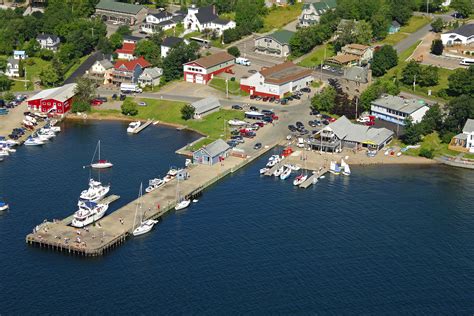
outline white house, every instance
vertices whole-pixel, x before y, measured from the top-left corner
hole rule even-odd
[[[148,34],[151,34],[157,31],[161,28],[160,24],[167,21],[171,21],[174,15],[166,11],[160,11],[162,12],[148,14],[144,22],[141,26],[141,31]],[[165,30],[164,27],[163,30]]]
[[[163,68],[154,67],[152,68],[145,68],[144,70],[139,77],[138,80],[139,85],[143,87],[147,86],[151,86],[152,87],[157,85],[160,83],[160,79],[163,73]]]
[[[117,49],[115,52],[117,55],[117,59],[130,60],[132,60],[136,58],[134,55],[134,53],[136,46],[134,43],[124,42],[121,48]]]
[[[199,59],[183,64],[183,75],[186,82],[202,84],[206,84],[213,79],[214,76],[219,74],[230,70],[235,64],[235,57],[231,55],[224,51],[222,51],[212,55],[199,58]]]
[[[206,7],[198,8],[193,4],[188,10],[188,12],[184,19],[183,23],[186,30],[197,31],[202,31],[206,29],[216,32],[220,36],[225,30],[235,28],[237,24],[233,21],[227,20],[222,19],[218,17],[216,9],[214,5],[211,5]]]
[[[417,123],[421,121],[423,117],[429,108],[423,100],[409,99],[403,98],[399,96],[385,95],[371,102],[371,114],[382,120],[388,121],[400,125],[405,125],[407,117],[410,117],[413,123]]]
[[[45,49],[53,51],[57,51],[60,43],[60,39],[59,37],[55,35],[45,34],[41,34],[36,37],[37,42],[40,44],[41,49]]]
[[[9,77],[19,77],[19,65],[20,61],[21,60],[10,57],[7,61],[7,67],[6,65],[5,75]]]
[[[319,23],[320,16],[329,10],[332,10],[336,8],[336,0],[322,0],[320,1],[316,1],[303,4],[303,9],[298,19],[298,26],[305,27]]]
[[[466,24],[454,30],[446,32],[441,35],[441,40],[445,46],[462,45],[470,45],[474,43],[474,23],[470,24]]]
[[[22,59],[24,60],[25,59],[29,56],[26,55],[26,52],[23,50],[14,50],[13,54],[13,58],[17,60]]]
[[[108,59],[103,59],[101,60],[97,60],[91,67],[87,72],[88,75],[94,78],[101,79],[103,79],[103,83],[106,84],[111,82],[113,76],[114,66],[110,60]]]
[[[296,91],[308,86],[314,79],[312,76],[312,70],[307,68],[301,67],[296,65],[291,62],[286,62],[269,68],[263,69],[247,77],[243,77],[240,82],[240,86],[241,90],[245,91],[252,95],[267,97],[283,98],[285,94]]]
[[[474,119],[468,119],[465,124],[461,133],[453,137],[453,138],[449,146],[449,148],[453,150],[464,151],[469,151],[470,153],[474,153]]]
[[[179,43],[184,42],[187,44],[187,41],[182,38],[170,36],[165,38],[164,38],[162,43],[161,46],[161,57],[163,58],[167,57],[169,51],[174,47],[176,47]]]

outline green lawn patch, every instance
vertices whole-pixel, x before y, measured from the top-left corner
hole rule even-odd
[[[330,44],[325,44],[318,47],[308,54],[302,61],[297,64],[304,67],[312,68],[321,65],[321,62],[324,61],[324,57],[329,58],[333,56],[334,56],[334,50],[332,45]]]
[[[421,150],[425,149],[433,151],[434,157],[446,155],[455,156],[459,154],[459,152],[448,149],[448,144],[442,143],[437,132],[430,133],[432,134],[424,136],[419,148],[415,149],[410,149],[405,152],[405,154],[413,156],[418,156]]]
[[[424,26],[431,22],[431,18],[424,16],[413,16],[409,19],[408,23],[400,28],[400,32],[405,33],[411,33],[415,32]]]
[[[25,89],[25,85],[24,81],[14,81],[14,82],[10,90],[16,92],[25,91],[29,91],[33,90],[34,84],[35,81],[39,81],[39,75],[42,69],[46,67],[50,67],[52,62],[42,60],[42,59],[35,57],[30,57],[25,61],[26,79],[30,81],[27,83],[27,87]],[[31,65],[28,65],[27,63],[32,61],[35,62]],[[17,78],[20,79],[25,79],[23,78]]]
[[[197,31],[195,31],[190,33],[189,33],[184,36],[185,39],[188,39],[192,37],[200,37],[201,39],[202,35],[201,32]]]
[[[382,44],[392,45],[392,46],[396,44],[406,38],[410,34],[400,32],[396,32],[398,33],[390,34],[383,40],[378,44],[384,45]]]
[[[209,82],[209,86],[210,86],[222,92],[226,93],[226,83],[224,78],[219,77],[215,77]],[[240,95],[244,96],[247,95],[244,91],[240,90],[240,86],[239,82],[235,80],[233,81],[229,79],[228,82],[228,86],[229,94],[236,95]]]
[[[70,77],[79,67],[90,55],[85,55],[76,61],[67,71],[64,75],[64,79],[66,79]]]
[[[169,29],[165,31],[164,32],[166,36],[173,36],[177,37],[184,32],[184,25],[181,23],[176,26],[176,27]]]
[[[297,3],[292,5],[276,7],[269,10],[269,12],[264,18],[264,25],[260,32],[267,32],[272,30],[276,28],[277,29],[281,28],[285,25],[294,20],[301,14],[303,3]]]

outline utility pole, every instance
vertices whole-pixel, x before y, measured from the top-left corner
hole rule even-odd
[[[358,116],[358,99],[359,99],[356,95],[355,99],[356,97],[356,102],[355,106],[356,108],[355,117],[357,120]]]
[[[429,0],[427,0],[426,3],[426,12],[428,16],[429,14]]]
[[[413,91],[415,91],[416,83],[416,74],[414,75],[413,86]]]
[[[227,77],[225,81],[226,85],[226,97],[228,100],[229,96],[228,85],[228,81]]]

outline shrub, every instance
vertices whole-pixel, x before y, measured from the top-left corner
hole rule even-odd
[[[240,56],[240,51],[236,46],[232,46],[228,48],[227,51],[230,55],[232,55],[237,58],[238,57]]]
[[[424,157],[430,159],[432,159],[434,157],[434,153],[433,149],[423,148],[421,148],[419,154],[419,156]]]
[[[181,109],[182,118],[185,120],[189,120],[189,119],[193,118],[195,112],[195,108],[190,105],[191,104],[185,104]]]
[[[74,101],[72,105],[72,112],[76,113],[79,112],[88,112],[91,110],[91,106],[90,103],[86,102],[78,101]]]
[[[134,116],[138,114],[138,107],[137,103],[128,98],[122,103],[121,108],[121,110],[122,114],[132,116]]]

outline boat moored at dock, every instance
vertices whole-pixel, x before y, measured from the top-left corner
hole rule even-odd
[[[129,124],[127,129],[127,133],[135,133],[140,127],[142,123],[139,121],[134,121]]]
[[[79,210],[74,213],[73,219],[71,225],[75,227],[81,228],[86,226],[102,218],[105,214],[108,208],[108,204],[98,204],[94,202],[88,201],[79,201]]]
[[[105,186],[104,187],[100,181],[96,181],[90,178],[89,183],[89,187],[87,190],[83,190],[80,195],[80,199],[79,203],[80,205],[81,201],[97,202],[103,198],[110,190],[110,185]]]

